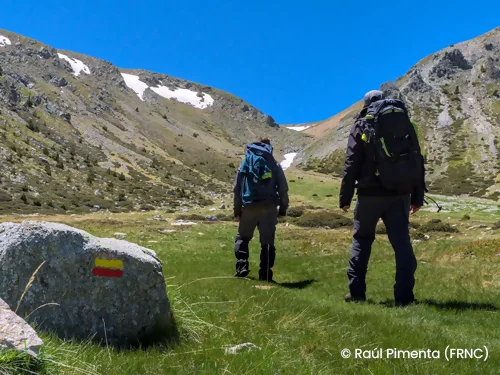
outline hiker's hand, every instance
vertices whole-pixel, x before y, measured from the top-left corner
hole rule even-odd
[[[350,207],[351,206],[345,206],[341,208],[343,209],[342,210],[346,213],[347,213]]]
[[[420,206],[412,205],[410,207],[410,214],[412,215],[416,213],[420,210],[421,207]]]

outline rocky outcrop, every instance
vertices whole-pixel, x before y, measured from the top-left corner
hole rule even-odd
[[[62,224],[43,222],[25,222],[21,224],[7,223],[0,224],[0,295],[11,307],[20,301],[18,313],[22,316],[30,314],[30,319],[42,329],[56,332],[59,336],[85,339],[92,337],[119,346],[146,342],[154,337],[166,337],[172,322],[161,263],[153,251],[125,241],[95,237],[85,232]],[[24,296],[23,292],[31,277],[35,278]]]
[[[43,342],[31,326],[25,321],[10,309],[9,305],[0,298],[0,350],[12,350],[25,351],[32,355],[38,354],[39,349],[43,346]]]
[[[384,97],[388,99],[393,99],[404,100],[404,97],[397,86],[391,81],[385,83],[380,86],[380,90],[384,93]]]
[[[449,78],[458,70],[468,70],[472,69],[472,65],[465,58],[461,50],[455,49],[450,52],[446,51],[438,63],[433,67],[431,74],[436,76],[438,78],[442,78],[444,77]]]

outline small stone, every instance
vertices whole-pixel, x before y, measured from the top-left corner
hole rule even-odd
[[[205,220],[216,222],[214,221],[218,221],[218,218],[215,216],[209,216],[205,218],[207,219]]]
[[[261,348],[252,343],[248,342],[249,343],[245,343],[237,345],[232,347],[226,348],[225,353],[228,354],[233,354],[233,355],[238,353],[244,351],[261,350]]]
[[[223,204],[218,208],[222,210],[226,209],[226,205],[224,204]]]
[[[177,232],[175,231],[177,230],[164,229],[162,230],[158,230],[159,233],[169,234]]]
[[[43,346],[43,342],[38,336],[34,329],[25,321],[11,310],[9,306],[0,298],[0,350],[13,350],[24,351],[31,355],[36,356],[40,347]]]
[[[119,232],[115,232],[117,233],[114,233],[114,236],[119,239],[124,239],[126,237],[126,233]]]

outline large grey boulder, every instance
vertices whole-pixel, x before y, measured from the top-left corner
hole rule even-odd
[[[38,336],[34,329],[25,321],[10,309],[10,307],[0,298],[0,350],[12,350],[25,351],[32,355],[37,355],[39,348],[43,345],[43,341]]]
[[[34,321],[42,329],[56,332],[58,336],[85,339],[90,337],[120,346],[140,343],[145,344],[152,339],[165,338],[171,332],[172,320],[161,263],[153,251],[129,242],[110,238],[97,238],[83,231],[62,224],[46,222],[23,222],[22,224],[0,223],[0,296],[11,306],[16,306],[21,299],[18,314],[23,317],[29,315],[29,321]],[[38,268],[31,285],[22,298],[23,291]]]

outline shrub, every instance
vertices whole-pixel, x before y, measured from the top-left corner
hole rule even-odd
[[[435,232],[455,233],[459,232],[457,228],[453,227],[448,223],[444,223],[439,219],[433,219],[428,222],[422,225],[419,229],[420,233]]]
[[[124,193],[119,193],[118,197],[118,201],[126,201],[126,197]]]
[[[297,219],[296,218],[295,224],[301,227],[317,228],[326,227],[333,229],[347,226],[351,226],[353,224],[352,220],[346,217],[332,212],[321,211],[317,212],[306,213]]]
[[[294,218],[296,218],[301,217],[304,213],[304,208],[300,207],[292,207],[287,210],[287,216]]]
[[[42,205],[42,203],[38,200],[36,200],[32,203],[36,206],[41,207]]]
[[[125,181],[126,178],[125,177],[123,173],[124,172],[120,173],[119,178],[120,181]]]
[[[47,174],[47,175],[51,176],[51,169],[49,165],[47,165],[49,164],[45,165],[45,171]]]
[[[466,221],[471,219],[470,215],[466,214],[465,213],[461,219],[461,221]]]
[[[492,228],[493,230],[497,230],[500,229],[500,222],[497,222],[493,224]]]
[[[206,219],[206,217],[202,215],[196,214],[185,214],[181,215],[176,216],[176,220],[195,221],[205,221]]]
[[[20,198],[26,205],[28,202],[27,196],[23,193]]]

